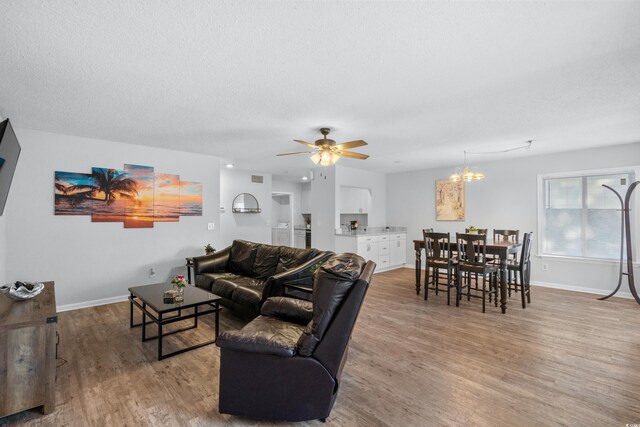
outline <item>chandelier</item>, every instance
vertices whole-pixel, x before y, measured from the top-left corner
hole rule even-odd
[[[467,152],[465,149],[464,154],[464,166],[462,170],[458,167],[456,167],[453,173],[449,178],[450,181],[455,182],[463,181],[468,182],[476,180],[481,180],[485,178],[485,175],[481,172],[475,172],[467,166]]]
[[[485,177],[484,173],[476,171],[468,166],[467,161],[467,154],[475,154],[479,155],[486,154],[498,154],[505,153],[521,149],[530,150],[533,140],[528,140],[524,145],[504,150],[494,151],[475,152],[464,150],[464,165],[462,168],[456,167],[453,173],[450,175],[449,180],[453,182],[458,182],[463,181],[467,182],[483,180]]]

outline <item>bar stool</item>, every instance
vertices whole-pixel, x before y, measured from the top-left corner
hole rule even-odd
[[[425,288],[424,301],[428,300],[428,290],[431,289],[435,291],[435,295],[438,295],[439,290],[446,290],[447,294],[447,304],[450,305],[450,298],[451,288],[456,287],[454,271],[457,260],[452,255],[450,237],[449,233],[442,233],[426,231],[422,230],[425,243]],[[446,282],[441,285],[440,280],[442,274],[446,275]],[[444,274],[440,270],[445,270]],[[444,284],[444,289],[440,288]],[[457,300],[460,295],[456,295]]]
[[[508,274],[508,282],[507,286],[509,291],[509,296],[511,296],[511,290],[513,290],[517,293],[519,289],[521,293],[522,308],[526,308],[526,304],[530,302],[530,268],[531,270],[530,254],[533,236],[533,232],[529,232],[524,234],[521,252],[519,260],[510,260],[507,265]]]
[[[497,229],[493,229],[493,242],[509,242],[514,244],[519,242],[519,230]],[[499,257],[491,257],[491,261],[496,264],[500,264],[500,260]],[[514,254],[509,254],[510,259],[516,259],[518,255]],[[511,289],[509,287],[508,293],[511,297]],[[511,271],[508,272],[509,276],[509,281],[511,278]]]
[[[488,235],[488,229],[477,229],[476,233],[482,235]],[[474,273],[475,289],[478,290],[478,275]],[[487,260],[490,262],[495,262],[494,257],[491,255],[487,255]],[[465,233],[472,234],[470,231],[470,228],[465,228]],[[471,276],[467,274],[467,280],[469,284],[471,281]]]
[[[482,299],[482,310],[485,314],[486,298],[488,294],[491,302],[492,295],[497,308],[498,302],[498,275],[499,267],[489,262],[486,255],[486,234],[466,234],[456,233],[456,240],[458,251],[457,278],[457,288],[459,297],[456,302],[457,307],[462,294],[462,273],[469,274],[482,275],[482,289],[477,289],[477,278],[476,281],[476,291],[480,291],[481,295],[471,294],[471,287],[469,282],[466,286],[467,292],[467,300],[473,297]],[[489,278],[489,290],[486,286],[487,278]]]

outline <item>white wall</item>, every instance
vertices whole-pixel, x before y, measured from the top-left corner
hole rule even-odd
[[[322,250],[334,250],[334,236],[336,225],[336,199],[337,195],[336,188],[336,168],[333,167],[315,169],[314,179],[311,183],[311,241],[312,247]]]
[[[386,176],[382,173],[366,171],[339,165],[335,165],[336,183],[336,194],[335,201],[336,205],[335,214],[335,228],[340,228],[340,206],[341,202],[340,193],[340,187],[343,186],[366,188],[371,190],[372,204],[372,208],[368,215],[368,226],[375,227],[382,227],[388,225],[386,207],[387,199],[386,194],[387,190],[386,183]]]
[[[127,295],[127,287],[168,280],[172,275],[184,272],[184,257],[203,254],[203,246],[208,243],[220,247],[218,206],[219,198],[219,159],[215,157],[86,138],[21,129],[15,129],[22,149],[4,216],[6,231],[6,280],[55,281],[57,305],[66,305]],[[54,216],[54,171],[91,172],[91,166],[121,168],[126,163],[154,166],[157,172],[179,174],[182,180],[202,182],[203,186],[203,216],[181,217],[178,223],[156,223],[151,229],[125,229],[122,223],[92,223],[90,216]],[[149,267],[156,268],[156,278],[148,278]],[[207,231],[207,222],[216,223],[216,231]]]
[[[224,208],[224,212],[220,213],[221,229],[221,238],[222,244],[220,249],[230,245],[236,239],[243,239],[261,243],[271,244],[272,175],[270,174],[223,168],[220,172],[220,206]],[[232,202],[239,193],[250,193],[257,199],[262,213],[232,213]],[[263,176],[263,183],[251,183],[251,174]]]
[[[422,228],[431,227],[439,231],[462,232],[466,226],[473,225],[479,228],[493,228],[518,229],[522,232],[533,231],[535,240],[537,236],[537,174],[640,165],[640,143],[539,156],[530,156],[506,161],[480,164],[480,169],[487,175],[484,181],[468,183],[466,187],[466,220],[462,222],[435,221],[435,179],[448,179],[453,168],[442,168],[387,175],[387,220],[390,224],[407,226],[408,264],[413,265],[413,239],[422,239]],[[532,283],[559,285],[566,288],[604,293],[614,289],[617,282],[618,263],[588,262],[564,259],[537,257],[537,241],[532,248]],[[631,227],[640,227],[640,216],[637,211]],[[548,271],[542,271],[542,262],[548,264]],[[628,294],[625,277],[622,290]]]

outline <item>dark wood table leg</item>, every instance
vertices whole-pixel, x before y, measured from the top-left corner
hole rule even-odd
[[[157,335],[158,343],[158,360],[163,360],[162,351],[163,331],[162,314],[159,314],[158,317],[158,325],[157,323],[158,329],[158,337]]]
[[[133,318],[133,303],[132,299],[134,298],[133,294],[130,294],[130,328],[132,328],[134,327]]]
[[[143,305],[142,314],[142,341],[145,342],[146,340],[146,303],[143,302],[142,307]]]
[[[418,294],[419,295],[421,287],[420,278],[421,280],[421,249],[416,247],[415,251],[415,255],[416,259],[415,262],[416,284],[416,294]]]
[[[501,310],[504,315],[506,313],[507,301],[507,273],[508,275],[507,266],[507,262],[508,254],[505,254],[505,256],[500,258],[500,294]]]
[[[214,308],[217,309],[215,313],[215,339],[216,341],[218,337],[219,327],[219,319],[220,307],[218,302],[215,302],[215,304]]]

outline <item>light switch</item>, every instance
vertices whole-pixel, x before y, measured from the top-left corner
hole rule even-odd
[[[208,223],[207,227],[209,231],[211,231],[215,229],[215,223]]]

